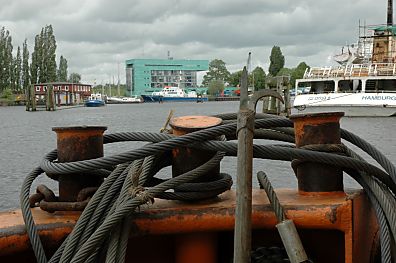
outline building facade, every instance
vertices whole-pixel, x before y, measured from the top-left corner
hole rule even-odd
[[[159,91],[166,86],[177,86],[184,89],[190,89],[197,88],[197,72],[202,71],[207,71],[209,67],[209,60],[184,60],[162,59],[132,59],[126,61],[126,83],[128,92],[132,95],[150,94],[155,91]]]
[[[55,104],[59,106],[62,105],[67,105],[80,104],[91,95],[92,90],[92,86],[87,84],[76,83],[60,82],[54,82],[52,83],[44,83],[34,84],[34,89],[35,95],[38,101],[44,100],[48,87],[52,84],[54,94]]]

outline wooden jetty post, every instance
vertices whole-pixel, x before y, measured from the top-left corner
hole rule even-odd
[[[267,89],[274,90],[280,94],[283,94],[284,104],[284,107],[279,99],[278,101],[275,97],[269,97],[263,99],[263,105],[262,112],[265,113],[279,115],[290,116],[291,112],[290,111],[291,106],[290,103],[290,97],[289,93],[290,87],[289,88],[290,80],[290,76],[278,76],[272,77],[267,79],[266,86]]]
[[[45,96],[46,98],[46,110],[49,111],[55,111],[55,104],[54,91],[53,86],[54,85],[50,84],[47,89],[46,92]]]
[[[31,85],[29,91],[29,95],[28,99],[29,103],[27,104],[28,106],[27,110],[30,111],[30,110],[32,111],[36,111],[37,105],[35,93],[35,89],[34,85]]]
[[[25,90],[25,97],[26,101],[25,105],[26,107],[26,111],[29,111],[30,109],[31,102],[30,101],[30,89],[28,86]]]
[[[36,111],[37,109],[36,92],[35,87],[36,86],[32,85],[30,87],[26,89],[26,111]],[[54,111],[56,110],[54,89],[52,84],[50,84],[45,92],[44,96],[45,98],[45,109],[48,111]]]

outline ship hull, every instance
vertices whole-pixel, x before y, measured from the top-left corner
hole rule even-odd
[[[88,107],[96,107],[105,106],[105,103],[103,101],[99,100],[89,100],[85,102],[85,106]]]
[[[392,93],[331,93],[327,94],[307,94],[297,95],[293,103],[293,113],[301,113],[305,114],[308,113],[331,112],[345,112],[345,116],[356,117],[385,117],[396,116],[396,94]]]
[[[208,101],[208,98],[206,97],[164,97],[152,95],[142,95],[144,102],[201,102]]]

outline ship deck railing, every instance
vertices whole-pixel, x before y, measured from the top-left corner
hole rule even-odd
[[[315,91],[311,91],[303,93],[297,94],[300,95],[306,95],[304,94],[312,95],[329,94],[333,94],[350,93],[395,93],[396,95],[396,90],[367,90],[364,92],[360,90],[352,91],[354,90],[343,90],[337,91],[331,90],[328,90],[319,92]]]
[[[304,74],[304,79],[318,79],[332,78],[359,77],[368,77],[375,76],[373,77],[384,76],[396,76],[396,63],[370,63],[368,64],[352,64],[343,66],[331,67],[315,67],[307,68]]]

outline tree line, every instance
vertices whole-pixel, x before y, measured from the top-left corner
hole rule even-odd
[[[62,55],[60,56],[59,67],[57,67],[56,58],[56,52],[57,44],[52,25],[47,25],[42,28],[40,33],[35,36],[34,47],[29,64],[29,53],[27,39],[24,40],[22,47],[18,46],[15,53],[13,49],[12,38],[9,31],[5,27],[1,27],[0,32],[0,94],[8,93],[19,94],[24,92],[28,88],[30,84],[56,82],[72,82],[79,83],[81,79],[81,75],[77,73],[71,73],[68,79],[68,70],[67,59]]]
[[[310,67],[304,62],[299,63],[295,68],[285,68],[285,59],[279,46],[273,46],[271,53],[269,58],[270,62],[267,75],[263,68],[258,66],[250,72],[248,81],[250,86],[257,90],[267,88],[268,81],[269,77],[284,76],[290,76],[290,83],[293,87],[295,84],[295,80],[303,77],[305,70]],[[209,70],[203,77],[202,86],[208,87],[208,93],[212,95],[216,95],[222,92],[227,84],[230,86],[238,87],[240,84],[240,79],[242,74],[242,70],[231,73],[227,70],[225,62],[220,59],[214,59],[209,64]]]

